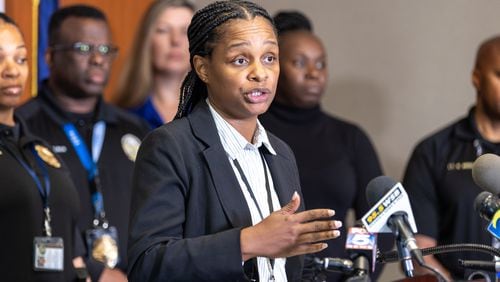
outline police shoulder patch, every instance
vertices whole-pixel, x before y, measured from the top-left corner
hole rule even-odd
[[[132,134],[129,133],[122,136],[121,141],[121,145],[123,150],[125,154],[131,161],[135,162],[135,161],[139,147],[141,142],[139,138],[136,136]]]

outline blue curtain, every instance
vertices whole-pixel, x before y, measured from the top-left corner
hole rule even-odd
[[[44,56],[45,51],[48,45],[48,31],[49,21],[51,16],[53,12],[57,10],[59,5],[58,0],[40,0],[39,7],[39,14],[38,37],[38,84],[49,76],[49,70],[46,64]]]

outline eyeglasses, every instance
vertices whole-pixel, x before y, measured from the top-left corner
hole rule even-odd
[[[115,56],[118,51],[118,48],[112,45],[104,45],[106,44],[97,45],[81,42],[77,42],[69,45],[55,45],[51,47],[53,51],[73,51],[79,54],[87,56],[94,52],[98,52],[102,56],[111,58],[111,57]]]

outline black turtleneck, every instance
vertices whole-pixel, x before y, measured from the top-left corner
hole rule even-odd
[[[306,209],[325,208],[335,209],[335,219],[344,221],[348,210],[352,208],[356,211],[356,218],[359,218],[369,209],[365,199],[365,189],[368,182],[375,177],[382,174],[381,167],[373,147],[367,135],[357,126],[328,115],[321,110],[320,105],[310,109],[304,109],[287,106],[274,102],[266,113],[259,118],[266,130],[276,135],[290,145],[296,157]],[[328,242],[329,247],[324,251],[316,255],[320,257],[348,257],[344,250],[346,231],[342,226],[340,237]],[[340,279],[340,274],[332,274],[327,281],[336,281]]]

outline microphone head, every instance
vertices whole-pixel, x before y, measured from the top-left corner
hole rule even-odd
[[[387,176],[382,175],[377,177],[373,179],[367,184],[366,193],[366,198],[369,206],[373,206],[393,187],[398,183],[391,178]]]
[[[479,213],[481,217],[487,220],[491,220],[496,212],[500,209],[500,200],[496,196],[489,192],[485,191],[483,191],[475,198],[474,205],[474,209]]]
[[[500,194],[500,157],[494,154],[484,154],[477,158],[473,164],[472,169],[472,176],[474,181],[479,187],[496,195]]]
[[[389,233],[393,232],[392,227],[388,224],[392,217],[397,215],[406,214],[409,223],[413,232],[417,232],[417,230],[410,202],[408,195],[402,185],[391,178],[386,176],[378,176],[370,181],[367,185],[366,192],[367,202],[371,207],[368,211],[361,219],[365,227],[369,232],[376,233]]]
[[[365,270],[367,273],[375,271],[375,262],[377,247],[377,233],[369,233],[365,228],[361,227],[350,227],[348,229],[345,247],[346,250],[354,264],[354,268],[360,270]]]

